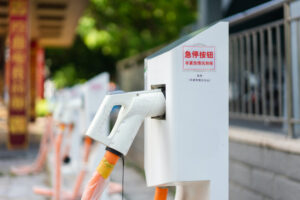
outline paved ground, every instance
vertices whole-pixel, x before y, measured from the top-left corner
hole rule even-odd
[[[142,173],[132,167],[130,167],[126,166],[124,170],[124,195],[126,199],[131,200],[152,200],[154,196],[154,188],[148,188],[146,187],[146,183]],[[121,159],[116,166],[111,176],[112,181],[115,181],[121,183],[122,179],[122,164]]]
[[[127,200],[153,200],[155,188],[150,188],[146,186],[146,183],[144,175],[142,170],[138,169],[131,164],[129,163],[125,165],[124,174],[124,195]],[[112,180],[121,183],[122,177],[122,164],[121,159],[116,166],[111,176]],[[168,200],[174,200],[173,196],[169,193],[168,198]]]
[[[38,149],[38,145],[35,145],[27,151],[23,151],[13,152],[2,149],[0,151],[0,200],[40,200],[47,199],[36,195],[32,191],[32,187],[37,185],[42,186],[46,186],[49,179],[45,172],[37,175],[19,176],[21,177],[11,175],[9,171],[11,166],[17,166],[32,163],[34,160]],[[150,188],[146,187],[146,183],[142,172],[134,167],[126,165],[125,167],[124,188],[125,196],[124,200],[152,200],[154,196],[154,188]],[[113,172],[111,177],[113,181],[121,183],[122,177],[122,166],[120,161],[116,166]],[[110,200],[121,200],[121,194],[111,195]],[[172,200],[171,195],[169,195],[169,200]]]
[[[46,198],[35,195],[32,191],[32,187],[38,185],[42,185],[46,186],[47,177],[45,172],[35,175],[19,176],[15,176],[10,173],[10,166],[16,166],[33,163],[37,152],[37,146],[31,148],[27,151],[20,151],[16,152],[8,151],[4,149],[0,148],[0,200],[42,200]]]
[[[6,128],[7,112],[1,101],[0,103],[0,200],[41,200],[45,198],[37,196],[32,192],[32,187],[36,185],[46,185],[46,175],[44,172],[40,174],[36,175],[20,176],[20,177],[12,175],[10,172],[10,166],[18,166],[32,163],[37,155],[38,145],[31,145],[29,149],[25,151],[10,151],[6,150]]]
[[[18,166],[32,163],[34,161],[38,151],[39,146],[37,142],[39,139],[43,129],[45,121],[40,117],[35,124],[31,124],[29,128],[31,133],[29,139],[31,143],[29,149],[25,151],[10,151],[6,150],[5,139],[6,141],[6,111],[2,103],[0,101],[0,200],[42,200],[47,198],[36,195],[32,192],[32,187],[37,185],[47,187],[50,179],[50,175],[47,175],[45,171],[37,175],[15,176],[10,173],[10,166]],[[126,165],[125,168],[124,190],[125,196],[124,200],[152,200],[154,196],[154,188],[150,188],[146,187],[145,179],[142,171],[139,170],[131,165]],[[121,183],[122,177],[122,162],[119,161],[113,172],[111,177],[113,181]],[[122,200],[121,194],[116,194],[111,196],[110,195],[110,200]],[[173,199],[171,195],[169,195],[169,200]]]
[[[43,127],[43,122],[39,119],[35,125],[30,125],[31,134],[30,135],[29,140],[31,144],[28,150],[8,151],[6,148],[7,124],[7,112],[2,102],[0,100],[0,200],[42,200],[46,198],[35,195],[32,190],[32,187],[38,185],[43,186],[47,186],[47,176],[45,172],[35,175],[19,176],[15,176],[9,172],[12,166],[18,166],[30,164],[34,161],[37,154],[39,145],[37,143],[40,137],[40,131]]]

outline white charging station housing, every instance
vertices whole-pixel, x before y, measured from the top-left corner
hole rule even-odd
[[[209,185],[210,200],[228,200],[228,86],[228,63],[229,35],[227,22],[220,22],[212,26],[195,32],[182,38],[145,59],[145,89],[161,88],[165,89],[166,107],[165,119],[146,118],[145,123],[145,167],[147,186],[173,186],[195,181],[206,181]]]
[[[108,75],[107,71],[96,76],[87,82],[85,84],[84,98],[85,118],[85,129],[87,129],[88,128],[96,113],[102,101],[109,90],[109,73]]]
[[[72,134],[71,132],[71,137],[68,137],[69,130],[69,126],[64,133],[63,145],[62,146],[70,145],[70,149],[69,156],[71,160],[70,164],[64,165],[63,165],[61,170],[64,175],[69,174],[76,174],[80,168],[80,162],[78,158],[81,154],[80,150],[81,140],[81,127],[80,118],[83,111],[83,100],[82,96],[83,92],[83,85],[76,85],[73,87],[68,89],[68,99],[65,99],[66,103],[65,101],[63,112],[63,116],[61,122],[65,124],[66,125],[73,125]]]

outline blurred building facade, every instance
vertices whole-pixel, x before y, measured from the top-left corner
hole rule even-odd
[[[261,200],[274,199],[295,200],[300,199],[300,143],[299,139],[300,133],[299,125],[300,119],[299,79],[300,73],[300,1],[275,0],[271,1],[247,0],[243,1],[233,0],[198,0],[198,21],[188,26],[182,30],[182,34],[188,33],[220,20],[230,21],[230,70],[229,74],[230,86],[229,102],[230,112],[230,200]],[[150,55],[152,50],[119,62],[117,68],[118,78],[121,89],[128,91],[143,89],[143,61],[146,56]],[[142,154],[144,142],[143,126],[140,131],[129,153],[129,158],[143,168],[143,158]],[[131,80],[135,80],[134,84]]]
[[[45,70],[44,47],[67,47],[72,44],[78,20],[82,14],[89,0],[0,0],[0,85],[1,99],[5,101],[8,109],[8,129],[7,146],[10,148],[23,148],[27,146],[28,140],[28,121],[35,121],[35,102],[37,98],[43,98],[44,89]]]

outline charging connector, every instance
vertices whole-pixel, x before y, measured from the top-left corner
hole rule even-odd
[[[143,122],[145,118],[150,117],[159,117],[164,115],[165,111],[165,97],[161,89],[153,89],[153,90],[133,92],[118,94],[111,95],[107,95],[104,99],[100,107],[87,132],[88,136],[125,155],[126,155],[137,133],[140,126]],[[121,105],[121,109],[118,116],[117,120],[111,132],[107,137],[104,130],[105,126],[108,122],[111,110],[114,105]]]
[[[151,89],[154,90],[160,89],[163,94],[166,100],[166,85],[164,84],[159,84],[157,85],[151,85]],[[155,116],[151,117],[152,119],[165,120],[166,118],[166,112],[164,112],[164,114],[159,116]]]

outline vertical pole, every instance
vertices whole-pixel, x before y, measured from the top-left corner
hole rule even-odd
[[[245,34],[246,42],[246,54],[245,52],[246,58],[246,63],[245,67],[246,69],[246,73],[249,74],[249,77],[252,73],[252,69],[251,69],[253,65],[251,62],[252,62],[251,55],[251,43],[250,37],[252,36],[248,33]],[[252,89],[250,84],[250,80],[248,80],[250,78],[247,78],[247,94],[248,94],[247,103],[248,103],[247,108],[248,112],[247,113],[248,115],[252,115],[253,113],[252,96]]]
[[[273,84],[274,84],[273,72],[274,68],[273,63],[273,43],[272,28],[268,27],[270,28],[267,28],[267,33],[268,51],[268,66],[267,66],[269,71],[268,75],[269,75],[268,81],[269,95],[269,103],[270,101],[269,108],[269,112],[270,116],[274,117],[274,109],[275,111],[274,102],[274,88]]]
[[[281,42],[280,31],[280,26],[277,26],[276,29],[276,35],[277,53],[277,61],[278,81],[278,97],[277,97],[279,100],[279,110],[278,112],[280,117],[284,116],[283,115],[282,106],[283,99],[282,90],[282,52]]]
[[[266,89],[265,72],[265,65],[266,61],[265,56],[264,41],[264,30],[261,29],[259,32],[260,42],[260,70],[261,78],[261,94],[262,108],[262,115],[265,116],[267,115],[267,111],[266,106],[267,106],[266,99]]]
[[[45,58],[44,49],[42,47],[38,47],[37,56],[37,84],[36,82],[37,90],[37,98],[39,99],[43,99],[44,97],[44,89],[45,71]]]
[[[4,84],[5,86],[4,82],[5,78],[4,80],[5,74],[4,76],[5,71],[4,66],[4,57],[5,53],[4,55],[5,49],[5,41],[1,36],[0,38],[0,100],[2,100],[2,96],[4,93]]]
[[[246,98],[246,93],[245,89],[246,82],[249,80],[246,77],[246,73],[247,73],[245,69],[245,56],[246,54],[244,44],[245,46],[244,39],[244,34],[242,34],[239,36],[240,44],[240,59],[241,77],[241,94],[242,114],[246,114],[246,106],[247,102],[245,96]]]
[[[235,113],[241,114],[240,103],[240,92],[239,94],[240,88],[240,76],[239,59],[239,54],[238,37],[234,37],[234,65],[235,71],[234,75],[235,79],[236,89],[235,93],[236,97],[236,102]]]
[[[59,128],[60,132],[56,135],[55,142],[55,174],[54,191],[54,195],[53,199],[56,200],[60,200],[61,198],[61,165],[62,163],[61,148],[63,138],[63,134],[65,127],[66,126],[62,124],[61,123]]]
[[[291,39],[290,20],[290,7],[288,2],[284,3],[284,21],[285,41],[285,50],[286,56],[285,54],[286,60],[286,73],[285,73],[287,92],[287,117],[288,133],[288,137],[294,137],[293,122],[292,124],[293,111],[292,92],[292,83],[291,76],[292,78],[291,63]]]
[[[5,75],[4,92],[4,101],[7,106],[8,104],[8,100],[9,84],[9,71],[10,73],[9,66],[9,56],[10,58],[9,52],[8,37],[5,42],[5,58],[4,56],[5,60],[4,62],[5,67],[4,65],[5,71]]]
[[[28,53],[30,48],[29,45],[29,0],[9,0],[9,52],[10,56],[9,63],[9,78],[9,91],[8,120],[8,131],[9,133],[7,145],[9,149],[22,148],[27,147],[28,143],[28,126],[27,122],[28,112],[28,73],[29,57]]]
[[[252,35],[253,41],[252,39],[253,53],[253,61],[254,73],[256,77],[259,77],[258,62],[258,46],[257,33],[256,31],[251,33]],[[256,84],[254,90],[255,96],[256,94],[255,103],[255,108],[254,115],[259,115],[259,99],[258,84]]]
[[[35,111],[36,99],[36,92],[37,88],[36,84],[37,74],[37,55],[38,45],[37,41],[33,40],[32,42],[31,40],[31,45],[30,54],[31,52],[30,59],[30,71],[29,75],[30,79],[30,88],[29,86],[30,94],[30,98],[29,113],[29,117],[31,122],[34,122],[36,117]]]

